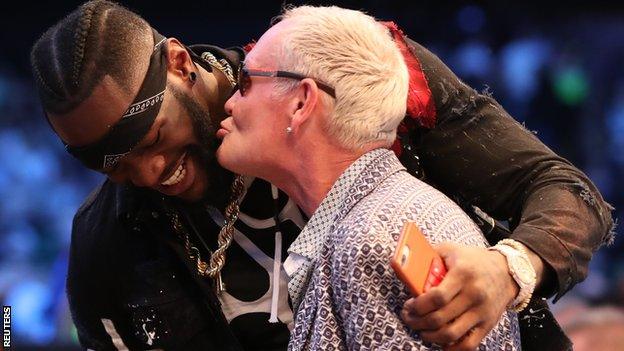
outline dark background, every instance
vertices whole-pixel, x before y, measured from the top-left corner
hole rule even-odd
[[[598,186],[607,200],[617,208],[616,217],[623,218],[624,128],[624,5],[613,2],[574,1],[562,3],[529,1],[508,3],[503,1],[457,2],[433,1],[306,1],[310,4],[333,4],[366,11],[379,19],[395,21],[409,36],[435,52],[464,80],[478,90],[489,90],[515,118],[537,133],[546,144],[584,170]],[[64,288],[71,221],[73,214],[90,189],[102,179],[99,175],[85,170],[66,154],[44,120],[31,79],[28,60],[30,45],[49,27],[82,2],[78,1],[4,1],[0,9],[0,301],[13,307],[13,343],[19,348],[67,349],[76,343],[75,331],[69,318]],[[171,1],[122,1],[126,6],[140,14],[164,35],[176,37],[185,43],[208,43],[223,46],[242,45],[260,37],[281,7],[281,1]],[[562,323],[567,324],[571,306],[622,305],[624,294],[624,261],[620,239],[611,248],[601,250],[593,259],[589,279],[554,306]],[[299,5],[303,1],[288,1]]]

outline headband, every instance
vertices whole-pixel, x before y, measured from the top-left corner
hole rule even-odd
[[[119,121],[110,128],[106,135],[96,142],[88,145],[76,147],[65,144],[66,150],[89,168],[101,171],[115,166],[121,158],[129,153],[144,137],[150,129],[160,109],[164,96],[167,81],[166,46],[166,38],[153,29],[154,47],[147,72],[137,96],[124,113]]]

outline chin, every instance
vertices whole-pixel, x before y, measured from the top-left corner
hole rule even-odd
[[[156,189],[164,195],[171,196],[186,201],[194,201],[201,200],[203,194],[208,184],[206,167],[197,153],[190,149],[186,153],[187,155],[183,163],[186,172],[184,177],[176,183],[167,186],[161,185]]]
[[[236,167],[240,164],[234,161],[236,157],[226,150],[226,146],[223,143],[218,149],[216,153],[218,163],[224,168],[235,173],[241,174],[239,167]]]
[[[204,196],[203,192],[191,192],[193,193],[183,194],[182,194],[176,197],[180,199],[187,202],[198,202],[204,198]]]
[[[232,173],[218,164],[219,152],[212,151],[209,158],[195,157],[193,164],[195,178],[191,186],[182,193],[179,194],[175,197],[188,202],[206,201],[212,205],[217,206],[224,206],[225,202],[229,199],[229,191],[232,180]]]
[[[189,189],[179,196],[181,198],[187,201],[198,201],[202,200],[206,193],[210,182],[209,177],[206,166],[203,162],[196,162],[194,165],[196,173],[195,174],[195,179],[193,183]]]
[[[196,202],[202,200],[206,192],[206,181],[207,180],[203,179],[192,185],[193,186],[183,193],[175,197],[185,201],[192,202]]]

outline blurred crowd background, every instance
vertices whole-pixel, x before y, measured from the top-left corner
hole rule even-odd
[[[332,4],[364,10],[381,19],[394,21],[411,37],[437,54],[464,80],[476,89],[490,92],[514,117],[536,133],[547,145],[585,171],[616,210],[613,216],[624,219],[624,5],[606,2],[571,1],[557,7],[547,2],[528,1],[511,3],[499,1],[468,2],[364,0],[360,1],[304,1],[310,4]],[[69,315],[65,294],[65,278],[72,217],[86,195],[103,177],[83,168],[67,154],[46,123],[34,90],[28,60],[30,47],[43,31],[81,3],[77,1],[4,2],[0,7],[0,216],[0,302],[13,308],[12,329],[14,346],[18,349],[48,349],[69,350],[77,347],[76,334]],[[164,35],[177,37],[184,43],[208,43],[223,46],[243,45],[260,36],[280,9],[282,1],[171,1],[120,1],[142,15]],[[606,338],[592,340],[594,336],[613,331],[614,339],[623,338],[624,270],[623,240],[618,236],[613,245],[596,253],[593,259],[589,277],[553,307],[561,324],[574,336],[580,351],[586,343],[596,351]],[[624,338],[621,344],[609,340],[605,349],[624,349]],[[298,5],[303,1],[287,1]]]

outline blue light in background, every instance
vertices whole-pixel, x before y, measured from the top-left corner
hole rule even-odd
[[[56,332],[55,322],[49,312],[51,297],[49,287],[37,280],[32,278],[25,278],[10,289],[6,299],[6,304],[11,305],[14,312],[12,320],[12,330],[15,334],[16,340],[20,338],[42,345],[50,343],[54,339]]]
[[[492,68],[493,62],[491,49],[484,43],[479,41],[470,41],[458,47],[453,57],[453,67],[460,77],[476,77],[484,80],[489,74]]]
[[[469,5],[460,9],[457,13],[456,19],[459,29],[465,32],[472,34],[477,33],[484,27],[486,20],[486,16],[484,11],[481,7],[474,5]]]
[[[605,120],[606,125],[605,130],[608,135],[610,154],[614,162],[616,162],[620,167],[624,167],[624,91],[618,94],[612,106],[607,112]]]
[[[27,263],[31,260],[35,259],[34,255],[38,244],[38,238],[36,230],[26,221],[20,218],[16,221],[10,222],[8,224],[8,228],[3,228],[4,231],[3,244],[6,253],[2,259],[11,262],[23,262]]]
[[[525,103],[531,100],[535,93],[538,87],[540,70],[547,64],[551,53],[551,48],[550,43],[543,39],[533,38],[525,38],[512,41],[503,48],[501,52],[501,66],[504,86],[510,98],[520,103]]]
[[[578,284],[575,288],[575,293],[588,299],[594,299],[606,294],[609,287],[609,283],[605,273],[607,271],[608,263],[608,257],[603,249],[603,251],[597,251],[593,256],[589,264],[590,273],[584,281]]]

